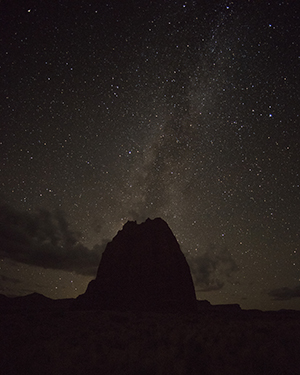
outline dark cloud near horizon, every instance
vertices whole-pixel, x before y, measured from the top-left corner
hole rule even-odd
[[[103,252],[107,243],[97,244],[90,250],[78,241],[79,233],[72,231],[66,218],[62,211],[57,211],[53,213],[44,209],[40,209],[33,213],[19,211],[7,205],[3,204],[0,208],[0,256],[22,263],[30,265],[53,269],[59,269],[85,275],[95,276],[102,252]]]
[[[288,287],[283,287],[275,289],[272,290],[268,292],[268,295],[274,300],[280,301],[289,300],[296,298],[300,298],[300,286],[296,286],[292,288]]]
[[[14,297],[15,295],[13,292],[15,286],[21,284],[22,282],[20,279],[0,274],[0,294],[4,294],[9,297]]]
[[[0,275],[0,287],[3,282],[5,283],[9,282],[14,284],[18,284],[21,283],[21,280],[16,278],[10,277],[4,275]]]
[[[238,268],[237,264],[230,253],[227,248],[215,244],[211,244],[204,254],[196,256],[187,259],[190,265],[191,271],[194,281],[195,287],[197,291],[210,291],[222,289],[225,283]]]

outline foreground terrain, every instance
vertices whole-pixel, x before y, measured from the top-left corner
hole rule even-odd
[[[2,312],[0,316],[0,372],[7,375],[14,374],[62,374],[67,375],[118,374],[127,375],[184,374],[188,375],[199,374],[256,374],[297,374],[300,368],[300,312],[287,311],[281,312],[239,311],[201,311],[197,314],[186,315],[101,311],[70,311],[63,309],[55,311],[20,311]]]

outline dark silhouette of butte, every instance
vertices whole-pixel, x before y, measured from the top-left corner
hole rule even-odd
[[[83,309],[95,308],[109,310],[125,310],[167,312],[195,312],[197,308],[195,292],[189,266],[174,235],[166,222],[160,218],[153,219],[147,219],[144,223],[138,224],[134,221],[128,221],[107,246],[102,256],[97,273],[96,279],[90,282],[85,293],[79,296],[74,302],[74,308]]]

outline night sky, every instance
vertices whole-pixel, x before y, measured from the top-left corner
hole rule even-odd
[[[0,234],[0,293],[12,296],[38,292],[52,298],[76,297],[85,291],[88,283],[95,275],[103,249],[128,220],[144,221],[148,217],[162,217],[170,226],[190,264],[198,299],[208,299],[212,304],[239,303],[242,308],[276,309],[287,308],[300,309],[300,240],[299,235],[300,185],[300,81],[299,14],[297,1],[75,1],[57,0],[15,1],[0,2],[1,58],[0,144],[1,148]]]

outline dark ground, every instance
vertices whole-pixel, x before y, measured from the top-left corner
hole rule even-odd
[[[232,375],[289,374],[298,374],[300,367],[300,313],[293,311],[270,312],[217,309],[205,310],[191,315],[101,311],[68,311],[65,307],[50,311],[20,310],[2,311],[0,315],[0,372],[5,375],[20,374],[42,375],[53,374],[73,375],[112,374],[132,375],[177,374],[228,374]]]

